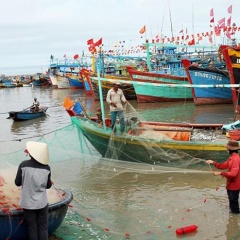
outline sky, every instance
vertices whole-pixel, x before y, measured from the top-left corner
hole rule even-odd
[[[70,58],[77,54],[81,57],[83,50],[85,55],[89,55],[87,40],[93,38],[94,42],[102,38],[103,45],[103,49],[121,47],[124,41],[124,47],[135,46],[144,42],[146,38],[150,40],[160,33],[163,36],[181,35],[179,32],[183,29],[189,34],[211,31],[210,24],[210,10],[213,9],[215,22],[224,17],[227,19],[230,15],[227,11],[228,7],[232,5],[232,20],[236,25],[240,27],[240,1],[238,0],[164,0],[9,0],[7,1],[1,0],[0,29],[1,36],[0,41],[0,74],[11,75],[33,74],[37,72],[46,72],[50,62],[50,56],[60,59],[65,55]],[[146,27],[146,33],[140,35],[139,30],[145,25]]]

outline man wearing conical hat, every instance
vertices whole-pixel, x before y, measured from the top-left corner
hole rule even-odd
[[[52,186],[51,177],[51,172],[49,164],[49,156],[48,145],[45,143],[30,141],[26,143],[26,148],[25,152],[28,153],[31,158],[32,159],[24,161],[19,165],[15,181],[16,186],[21,186],[21,193],[19,205],[23,208],[25,218],[28,226],[29,240],[48,240],[48,202],[46,189],[48,189]]]
[[[229,201],[229,206],[232,213],[236,213],[238,214],[240,213],[239,206],[239,201],[238,203],[240,188],[240,157],[238,153],[239,148],[240,150],[239,144],[238,142],[234,140],[230,140],[225,147],[226,147],[229,153],[230,157],[223,163],[219,163],[215,161],[211,160],[207,160],[206,163],[208,164],[212,164],[218,169],[227,169],[227,171],[220,172],[218,171],[213,171],[213,175],[217,176],[219,175],[226,178],[226,188]]]

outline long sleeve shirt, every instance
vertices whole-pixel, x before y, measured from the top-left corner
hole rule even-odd
[[[16,186],[22,186],[22,187],[19,205],[25,209],[40,209],[45,207],[48,203],[48,201],[46,189],[48,189],[52,186],[51,179],[51,174],[49,165],[45,165],[41,164],[34,159],[24,161],[19,165],[16,176],[15,181]]]
[[[118,89],[116,93],[113,89],[112,87],[108,92],[107,95],[106,100],[109,105],[110,103],[110,112],[116,111],[120,111],[123,110],[122,102],[126,102],[126,99],[124,95],[122,90],[120,89]],[[112,106],[111,103],[116,103],[117,107]]]
[[[226,189],[233,190],[239,190],[240,188],[240,156],[237,154],[239,153],[234,153],[223,163],[214,162],[214,166],[219,169],[229,169],[225,172],[222,172],[221,174],[222,176],[227,178],[226,185]]]

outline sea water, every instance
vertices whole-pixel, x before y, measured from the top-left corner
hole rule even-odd
[[[186,171],[182,169],[159,167],[151,165],[118,161],[100,158],[96,151],[96,155],[80,155],[76,158],[70,157],[64,161],[51,163],[52,177],[57,187],[70,189],[73,193],[74,199],[71,204],[74,207],[69,209],[71,216],[79,216],[78,220],[71,218],[67,218],[59,229],[55,232],[56,236],[66,239],[134,239],[138,240],[145,239],[178,239],[175,233],[176,228],[194,224],[198,226],[197,231],[187,236],[193,239],[236,239],[240,236],[239,229],[239,216],[229,213],[228,201],[225,186],[225,179],[213,176],[211,168],[204,171]],[[56,89],[51,87],[45,88],[23,88],[0,89],[0,98],[1,102],[0,113],[1,125],[0,132],[1,138],[0,142],[1,162],[8,154],[18,150],[23,152],[26,142],[30,140],[36,140],[48,134],[52,134],[71,123],[70,118],[62,106],[63,100],[67,94],[72,99],[81,99],[89,116],[94,115],[100,103],[85,95],[84,90]],[[143,119],[152,121],[228,123],[234,121],[234,115],[233,106],[229,105],[197,107],[191,102],[165,103],[145,103],[139,104],[133,99],[130,103]],[[22,122],[15,122],[8,118],[8,112],[25,109],[31,105],[34,97],[38,98],[40,105],[49,107],[46,117],[39,119]],[[62,146],[71,138],[66,136],[65,138],[60,138]],[[105,113],[109,114],[108,105],[105,105]],[[80,146],[76,139],[72,136],[72,140]],[[81,138],[82,143],[87,139]]]

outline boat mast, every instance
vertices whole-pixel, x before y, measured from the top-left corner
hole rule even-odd
[[[172,23],[171,12],[169,2],[168,0],[169,9],[170,19],[171,28],[172,40],[173,38],[173,28]]]

